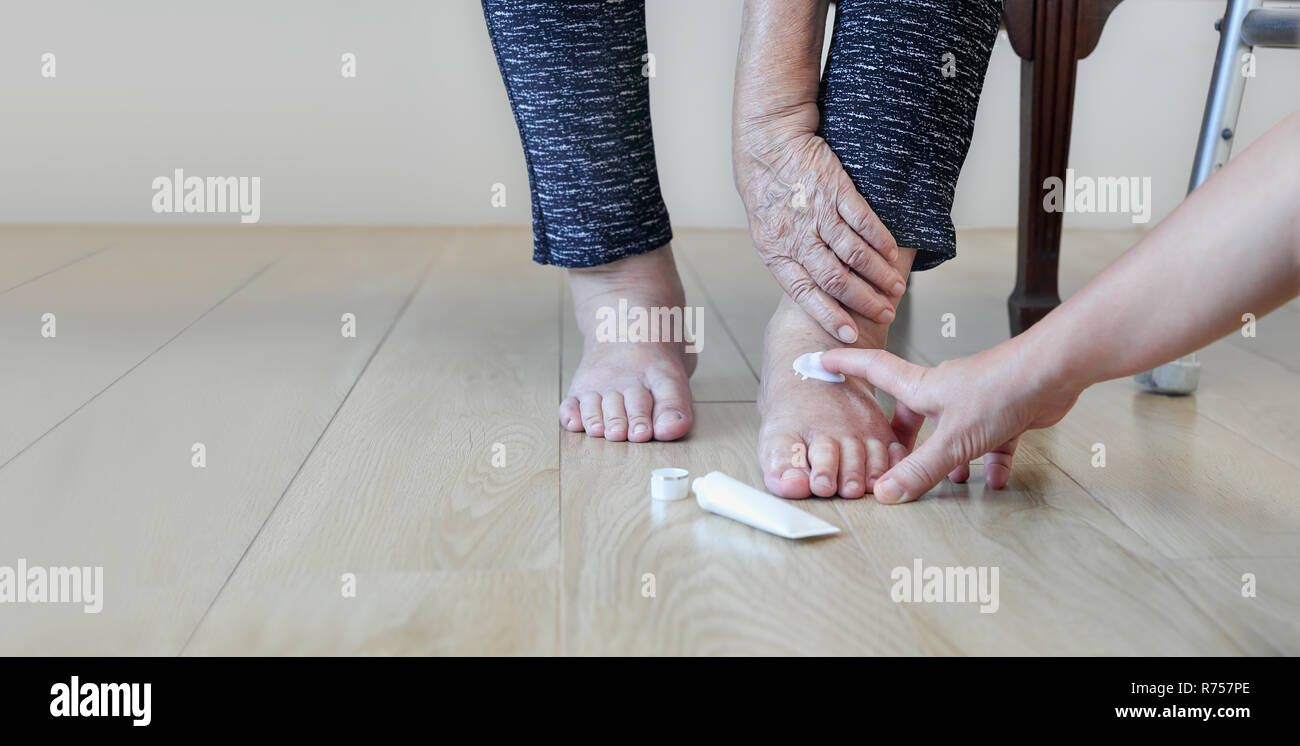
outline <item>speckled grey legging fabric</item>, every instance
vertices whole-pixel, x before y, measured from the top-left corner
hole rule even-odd
[[[595,266],[653,250],[672,239],[671,225],[658,182],[649,107],[649,80],[642,72],[646,53],[645,0],[481,0],[489,33],[520,133],[531,183],[535,262],[566,267]],[[842,0],[838,4],[833,37],[820,97],[822,133],[861,192],[900,245],[918,249],[914,270],[927,269],[955,256],[955,234],[950,214],[955,186],[969,146],[980,91],[999,23],[1002,0]]]

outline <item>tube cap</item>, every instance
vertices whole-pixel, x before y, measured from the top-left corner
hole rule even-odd
[[[662,501],[675,501],[687,498],[689,491],[689,471],[679,468],[660,468],[652,471],[651,478],[651,499]]]

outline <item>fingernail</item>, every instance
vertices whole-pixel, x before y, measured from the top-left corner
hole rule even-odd
[[[803,475],[803,472],[797,469],[788,469],[782,473],[781,478],[782,480],[791,479],[797,478]]]
[[[649,426],[643,423],[639,423],[633,427],[633,433],[638,435],[643,434],[649,430]]]
[[[879,320],[883,323],[889,323],[894,319],[895,315],[894,311],[891,309],[885,309],[879,316]]]
[[[905,284],[901,282],[898,282],[893,285],[892,290],[893,295],[898,296],[902,296],[905,292],[906,288]]]
[[[894,504],[906,502],[911,499],[891,477],[875,483],[874,494],[879,501],[886,503]]]
[[[857,338],[857,333],[855,329],[848,325],[844,325],[837,330],[837,334],[841,341],[848,343],[853,343]]]

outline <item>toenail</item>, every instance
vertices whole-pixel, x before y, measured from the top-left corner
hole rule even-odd
[[[825,475],[819,475],[816,479],[818,485],[823,488],[830,487],[832,484],[830,479]]]
[[[670,420],[679,420],[684,419],[684,415],[680,412],[675,410],[667,410],[662,412],[658,419],[658,422],[664,423]]]
[[[781,480],[794,479],[803,476],[803,471],[796,469],[787,469],[781,476]]]
[[[649,427],[645,423],[641,423],[634,426],[633,431],[634,434],[641,434],[645,433],[649,431]]]
[[[874,493],[875,497],[882,502],[889,503],[901,503],[909,501],[911,499],[901,487],[891,478],[876,482]]]
[[[853,492],[857,490],[860,486],[858,482],[850,480],[851,481],[846,482],[844,492]]]
[[[846,343],[851,343],[857,340],[857,333],[854,328],[848,325],[843,325],[837,331],[837,335],[839,336],[840,340]]]

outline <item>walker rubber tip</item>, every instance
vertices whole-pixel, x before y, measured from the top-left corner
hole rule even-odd
[[[1196,391],[1198,386],[1200,365],[1193,355],[1158,366],[1154,369],[1135,375],[1134,379],[1142,389],[1150,392],[1171,395],[1187,395]]]

